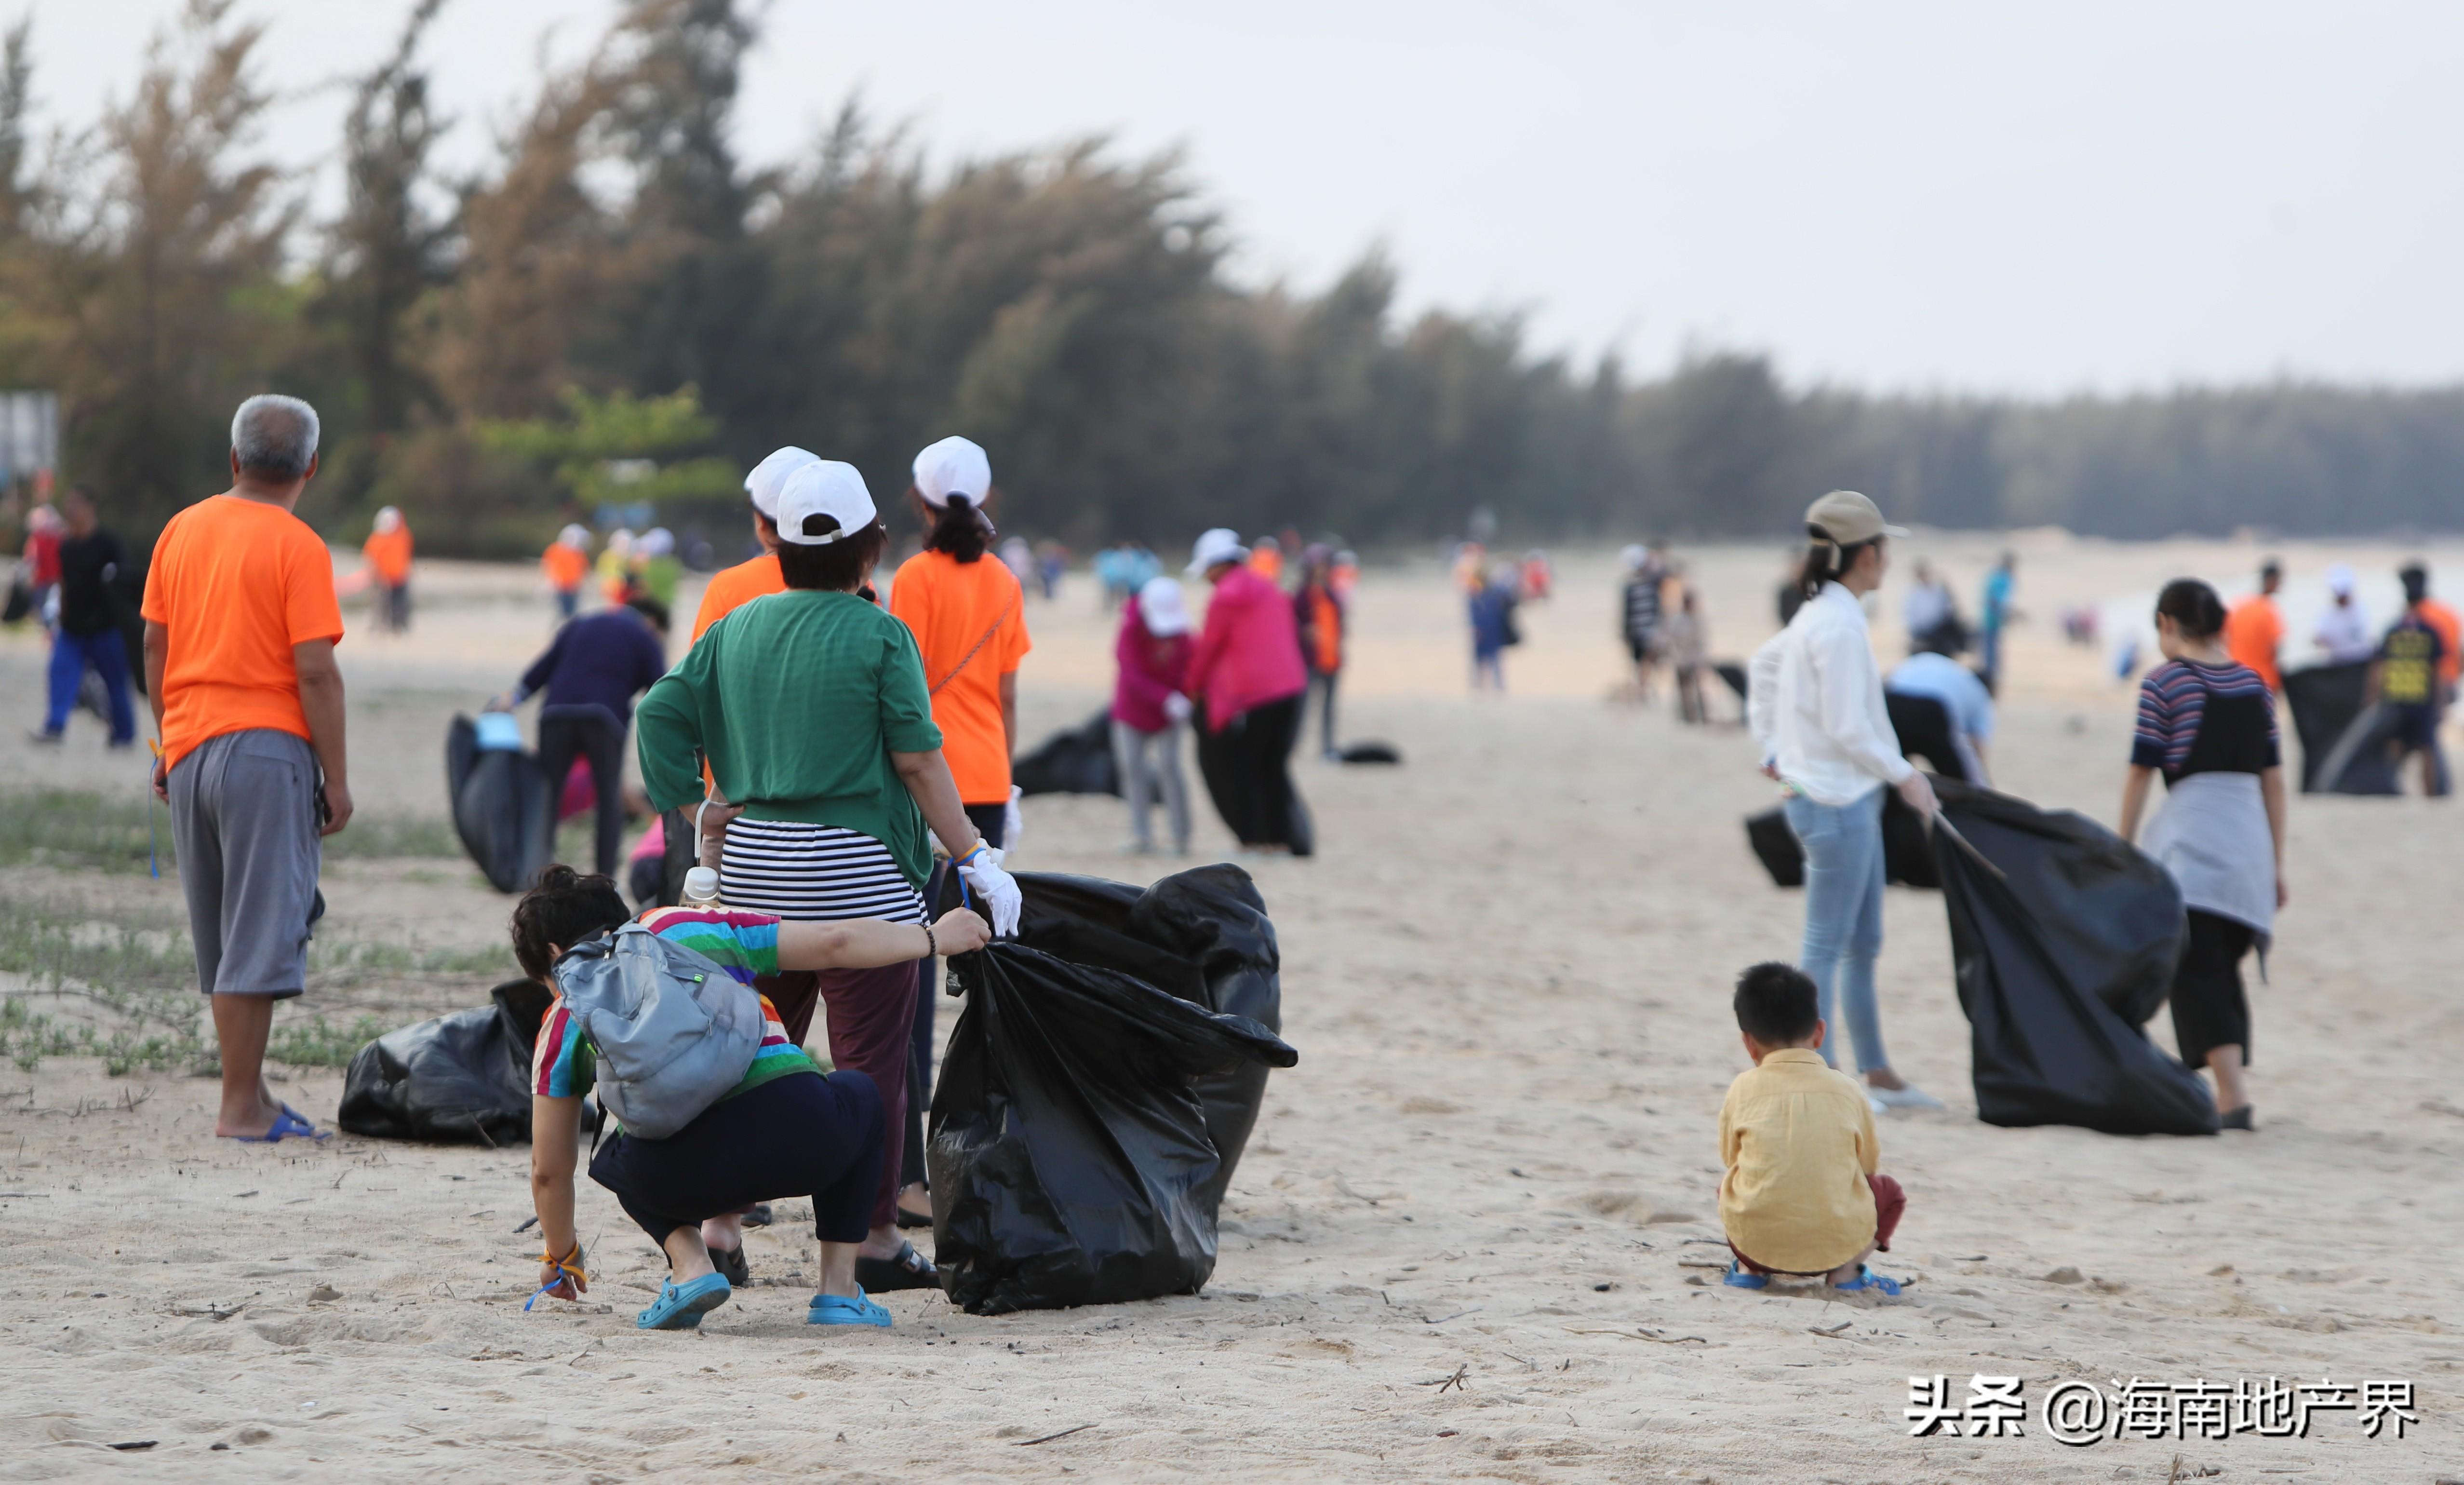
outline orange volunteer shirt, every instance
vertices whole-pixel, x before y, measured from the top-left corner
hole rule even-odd
[[[2418,609],[2422,616],[2440,635],[2445,646],[2437,669],[2440,679],[2452,688],[2456,682],[2460,673],[2464,673],[2464,655],[2459,655],[2459,646],[2464,646],[2464,621],[2453,609],[2435,599],[2425,599]]]
[[[891,611],[913,632],[931,690],[934,720],[943,733],[943,752],[964,805],[1006,804],[1011,785],[1009,746],[1000,702],[999,677],[1014,673],[1032,645],[1024,623],[1021,585],[1004,564],[991,556],[963,565],[946,553],[927,549],[900,566],[891,587]]]
[[[2273,599],[2263,594],[2248,596],[2229,610],[2225,631],[2226,647],[2232,658],[2256,672],[2273,691],[2280,693],[2283,687],[2277,657],[2285,632],[2281,614]]]
[[[398,587],[407,581],[411,567],[413,548],[412,536],[406,522],[388,533],[372,533],[363,545],[363,555],[383,582],[389,587]]]
[[[694,643],[724,615],[757,598],[787,590],[776,553],[767,553],[712,575],[706,586],[697,611],[691,637]]]
[[[168,631],[163,691],[163,745],[168,765],[214,736],[259,727],[311,738],[299,698],[293,646],[320,639],[339,641],[344,632],[335,592],[331,554],[308,525],[280,506],[223,494],[193,504],[172,517],[158,541],[141,609],[143,618]]]
[[[562,592],[578,590],[587,576],[591,560],[586,553],[559,542],[550,544],[542,554],[541,569],[546,579],[556,590]]]

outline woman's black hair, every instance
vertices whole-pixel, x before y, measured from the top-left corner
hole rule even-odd
[[[2213,587],[2198,579],[2181,578],[2168,583],[2160,593],[2155,611],[2158,615],[2172,619],[2184,636],[2193,639],[2209,639],[2222,631],[2227,617],[2225,606]]]
[[[1885,538],[1879,535],[1861,543],[1842,544],[1835,542],[1818,527],[1809,524],[1810,547],[1802,569],[1801,587],[1803,595],[1810,599],[1818,595],[1826,583],[1839,580],[1854,566],[1859,553],[1869,546],[1879,546]]]
[[[888,545],[889,534],[878,519],[863,530],[825,544],[804,544],[782,537],[777,551],[784,582],[790,589],[851,591],[861,584],[865,575]],[[804,517],[803,536],[820,536],[840,530],[836,519],[821,513]]]
[[[525,974],[538,981],[546,978],[558,947],[568,948],[627,922],[632,916],[611,878],[602,875],[581,875],[568,865],[552,864],[541,871],[533,886],[517,901],[510,922],[516,956]]]
[[[987,528],[977,505],[968,496],[951,495],[947,504],[938,514],[924,543],[926,549],[944,552],[961,564],[971,564],[980,559],[987,550]]]

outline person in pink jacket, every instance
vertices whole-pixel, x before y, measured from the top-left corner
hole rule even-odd
[[[1246,551],[1233,531],[1216,527],[1199,538],[1188,572],[1203,575],[1215,588],[1189,669],[1187,693],[1201,698],[1206,713],[1197,746],[1199,768],[1217,810],[1245,849],[1311,854],[1312,833],[1309,816],[1289,775],[1288,761],[1298,736],[1307,678],[1292,605],[1283,591],[1245,564]]]
[[[1154,852],[1150,809],[1158,791],[1164,801],[1177,854],[1188,854],[1190,836],[1190,815],[1179,757],[1182,733],[1194,708],[1186,690],[1193,647],[1189,612],[1177,579],[1159,575],[1147,582],[1125,605],[1116,645],[1118,676],[1111,713],[1111,734],[1123,794],[1129,802],[1133,836],[1133,849],[1141,855]]]

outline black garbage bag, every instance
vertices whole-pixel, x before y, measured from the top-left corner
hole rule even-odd
[[[1054,734],[1034,751],[1019,759],[1012,766],[1012,781],[1023,794],[1061,793],[1121,794],[1121,786],[1111,740],[1111,716],[1109,707],[1080,726]]]
[[[378,1138],[499,1144],[528,1141],[531,1130],[532,1092],[528,1076],[537,1032],[553,1000],[551,990],[527,979],[496,986],[490,1006],[462,1010],[387,1033],[359,1051],[348,1067],[337,1121],[348,1133]]]
[[[1399,750],[1390,742],[1364,740],[1348,744],[1339,750],[1338,759],[1343,765],[1399,765],[1402,760]]]
[[[1205,1009],[1208,996],[1275,1009],[1271,931],[1238,868],[1209,868],[1170,878],[1146,892],[1081,878],[1027,875],[1022,937],[952,961],[951,974],[967,998],[936,1082],[926,1156],[935,1217],[935,1256],[952,1300],[979,1315],[1118,1301],[1198,1291],[1215,1266],[1217,1205],[1255,1114],[1265,1068],[1293,1066],[1298,1054],[1255,1018]],[[1059,951],[1141,967],[1164,986],[1115,968],[1061,958]],[[1245,897],[1253,918],[1224,910]]]
[[[479,748],[473,720],[459,714],[450,723],[447,749],[449,799],[457,836],[494,887],[506,894],[522,890],[554,856],[556,789],[534,756],[525,751]]]
[[[1886,881],[1922,889],[1938,888],[1941,884],[1924,822],[1893,790],[1884,798],[1882,823]],[[1787,889],[1804,886],[1804,852],[1785,818],[1784,809],[1776,807],[1746,819],[1745,826],[1749,845],[1776,885]]]
[[[2401,793],[2395,768],[2383,744],[2388,733],[2376,709],[2365,704],[2370,661],[2340,664],[2312,666],[2283,673],[2284,700],[2301,748],[2301,791],[2385,795]]]
[[[1936,782],[1946,816],[1975,855],[1940,831],[1933,839],[1948,916],[1960,1003],[1971,1025],[1972,1076],[1981,1119],[1999,1125],[2072,1124],[2113,1134],[2213,1134],[2218,1126],[2213,1101],[2197,1075],[2148,1039],[2141,1029],[2167,995],[2186,932],[2182,897],[2165,867],[2077,812],[2045,812],[2016,798],[1949,781]]]

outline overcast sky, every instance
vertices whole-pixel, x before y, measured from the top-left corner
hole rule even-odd
[[[853,90],[885,118],[911,120],[936,163],[1101,131],[1135,154],[1178,144],[1239,238],[1239,273],[1315,287],[1380,241],[1401,265],[1408,304],[1529,310],[1538,344],[1662,368],[1689,344],[1769,349],[1790,376],[1882,388],[2063,393],[2300,375],[2400,385],[2464,381],[2463,5],[2280,3],[1631,3],[1547,0],[1490,5],[1260,0],[1233,9],[1093,0],[866,6],[777,0],[744,81],[738,144],[755,163],[792,156]],[[461,118],[451,157],[472,166],[536,77],[541,40],[569,57],[600,33],[613,0],[450,0],[428,51],[444,106]],[[265,144],[288,162],[330,161],[341,101],[311,85],[383,55],[409,0],[240,0],[271,24],[267,54],[302,97],[279,110]],[[39,97],[53,118],[80,122],[130,88],[148,34],[180,0],[33,0]]]

